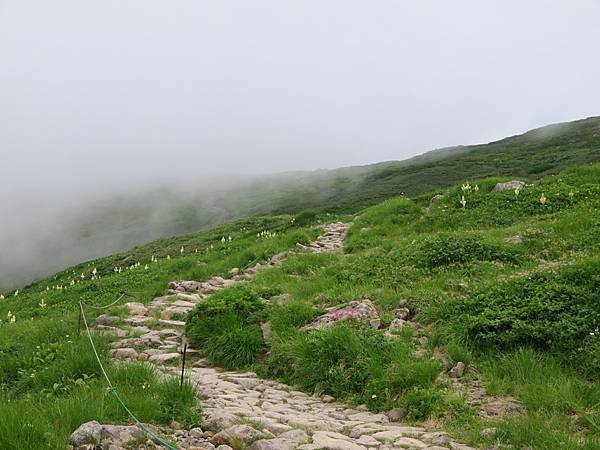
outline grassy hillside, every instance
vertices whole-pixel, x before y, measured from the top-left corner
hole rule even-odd
[[[600,116],[573,122],[551,125],[487,144],[453,147],[430,152],[404,161],[382,163],[366,166],[339,169],[315,175],[289,183],[281,183],[278,194],[272,193],[270,184],[258,182],[252,185],[251,201],[234,193],[241,207],[246,205],[251,213],[262,212],[268,204],[276,212],[296,212],[309,209],[343,212],[353,212],[404,192],[413,196],[436,189],[442,189],[467,179],[478,179],[495,176],[515,176],[537,178],[580,164],[600,161]]]
[[[520,176],[535,179],[575,165],[600,161],[600,118],[594,117],[583,120],[548,126],[488,144],[440,149],[406,160],[330,170],[273,175],[249,182],[240,182],[233,187],[205,187],[183,193],[168,187],[158,188],[154,191],[91,202],[74,213],[64,214],[57,221],[63,225],[50,239],[46,236],[38,243],[35,236],[24,237],[37,251],[37,257],[18,262],[19,252],[11,253],[12,243],[5,243],[4,259],[0,262],[0,290],[10,289],[80,261],[114,253],[160,237],[178,234],[212,226],[236,218],[256,215],[296,213],[309,209],[323,212],[352,213],[404,192],[412,197],[436,189],[443,189],[463,180],[496,176]]]
[[[248,353],[255,353],[253,369],[311,392],[326,393],[380,412],[399,407],[406,408],[408,421],[436,423],[475,445],[505,444],[510,448],[563,449],[600,448],[600,385],[596,377],[600,367],[600,258],[600,165],[578,167],[537,181],[518,191],[491,192],[498,179],[471,180],[469,184],[452,188],[434,205],[423,207],[408,199],[393,198],[359,213],[348,237],[346,255],[300,255],[272,270],[262,272],[248,286],[226,289],[198,306],[188,322],[188,333],[217,363],[243,370]],[[302,327],[330,307],[366,298],[375,301],[384,328],[376,331],[368,325],[345,323],[324,330],[302,331]],[[487,393],[485,398],[523,411],[485,419],[471,398],[482,383]],[[407,325],[392,332],[397,338],[386,338],[386,332],[400,306],[408,306],[412,314]],[[257,325],[269,321],[273,332],[259,352],[256,345]],[[446,374],[459,361],[469,368],[458,384]],[[283,304],[274,296],[284,293],[291,295]],[[261,308],[260,298],[274,299]],[[494,433],[479,433],[494,426]]]
[[[347,239],[346,254],[301,254],[277,267],[260,273],[249,283],[223,290],[201,305],[188,322],[189,337],[202,344],[207,355],[222,365],[241,369],[252,368],[267,377],[277,378],[311,392],[327,393],[380,412],[396,406],[406,408],[408,422],[429,422],[475,445],[506,444],[508,448],[593,449],[600,447],[600,387],[596,375],[600,369],[600,277],[600,164],[576,167],[535,181],[520,191],[491,192],[495,183],[508,178],[470,179],[468,187],[452,186],[436,204],[429,204],[430,195],[409,199],[393,198],[343,219],[355,221]],[[75,266],[0,299],[0,449],[63,448],[68,434],[86,420],[123,423],[127,417],[106,390],[85,338],[76,335],[78,299],[83,298],[92,306],[108,305],[124,292],[145,304],[164,292],[168,282],[175,279],[205,279],[214,275],[225,276],[231,267],[246,267],[315,237],[320,232],[314,221],[292,221],[291,215],[242,219],[207,231],[156,241],[120,254]],[[187,427],[199,422],[191,385],[182,392],[161,380],[144,365],[116,366],[107,361],[108,339],[97,338],[102,356],[127,403],[142,420],[162,425],[175,419]],[[304,332],[300,329],[329,307],[365,298],[373,300],[383,322],[380,330],[349,322],[321,331]],[[516,397],[524,409],[520,414],[484,419],[478,415],[479,407],[469,402],[467,391],[481,381],[490,398]],[[395,338],[386,337],[385,330],[402,304],[410,309],[409,324],[392,332]],[[467,365],[466,374],[455,384],[445,374],[459,360]],[[256,332],[258,324],[269,321],[273,332],[266,342]],[[291,297],[280,304],[274,297],[286,293]],[[491,426],[497,430],[482,437],[479,432]],[[106,310],[90,310],[90,321]],[[256,235],[264,230],[272,232],[268,239]],[[107,311],[122,316],[119,306]],[[322,220],[336,220],[340,216],[321,216]]]

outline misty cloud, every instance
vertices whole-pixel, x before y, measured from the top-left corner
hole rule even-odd
[[[214,192],[229,184],[267,173],[325,168],[401,159],[438,147],[489,141],[545,124],[596,115],[600,104],[598,44],[600,40],[600,2],[589,0],[566,2],[534,1],[481,2],[473,0],[458,2],[431,0],[417,2],[379,1],[214,1],[210,2],[139,0],[103,2],[0,0],[0,166],[3,188],[0,197],[0,275],[10,279],[31,268],[33,261],[57,259],[58,264],[115,250],[107,245],[87,255],[78,251],[72,234],[90,210],[112,204],[115,195],[139,196],[145,201],[164,188],[200,196],[214,206]],[[165,202],[147,207],[148,224],[173,213]],[[87,236],[105,243],[100,236]]]

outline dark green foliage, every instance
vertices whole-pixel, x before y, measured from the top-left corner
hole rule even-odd
[[[207,356],[213,361],[232,369],[242,368],[251,365],[264,346],[261,331],[259,324],[264,316],[264,304],[257,294],[244,285],[239,285],[216,293],[207,301],[199,303],[189,315],[186,327],[186,333],[191,342],[198,345],[202,345]]]
[[[244,324],[229,322],[229,328],[221,330],[221,332],[214,334],[206,340],[203,348],[206,355],[210,360],[228,369],[241,369],[252,365],[256,360],[257,355],[263,350],[264,344],[260,327],[256,324],[252,325]]]
[[[296,215],[293,220],[295,225],[301,226],[305,226],[313,224],[317,219],[317,213],[314,211],[304,211]]]
[[[417,420],[427,420],[431,415],[444,409],[444,399],[438,390],[417,388],[409,392],[403,397],[402,402],[407,411],[407,416],[412,419]]]
[[[493,287],[470,299],[456,304],[456,310],[463,314],[457,317],[465,328],[472,341],[481,346],[494,346],[502,348],[511,348],[519,346],[531,346],[563,353],[565,357],[576,357],[585,363],[585,368],[589,370],[600,370],[600,357],[597,332],[600,322],[600,259],[596,258],[581,262],[574,266],[562,269],[558,274],[544,272]]]
[[[401,340],[392,342],[368,326],[344,322],[326,329],[295,333],[286,333],[273,342],[267,364],[268,372],[290,383],[298,384],[305,390],[328,393],[340,398],[353,398],[377,410],[393,407],[399,395],[413,387],[429,385],[437,376],[442,368],[436,362],[420,361],[413,356],[410,346]]]
[[[516,263],[523,257],[522,253],[518,247],[499,244],[487,241],[480,237],[468,235],[456,235],[442,234],[426,240],[420,247],[420,253],[419,258],[421,263],[430,268],[447,265],[455,263],[466,263],[480,261],[498,261]]]

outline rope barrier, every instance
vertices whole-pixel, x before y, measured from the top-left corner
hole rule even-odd
[[[135,296],[129,293],[126,292],[121,294],[121,295],[118,299],[111,303],[107,305],[102,306],[98,306],[90,305],[86,304],[86,307],[93,309],[100,310],[107,309],[113,306],[119,302],[123,297],[128,296],[135,298]]]
[[[92,338],[84,310],[84,304],[83,300],[80,300],[80,311],[92,349],[99,365],[103,375],[106,380],[109,387],[109,390],[115,397],[132,420],[135,422],[136,426],[149,436],[152,440],[164,446],[170,450],[179,450],[179,449],[160,437],[145,426],[133,413],[127,406],[118,393],[115,387],[111,381],[101,361]]]

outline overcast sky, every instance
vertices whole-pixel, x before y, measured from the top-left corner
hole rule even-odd
[[[462,1],[424,0],[414,1],[292,0],[254,1],[77,0],[0,0],[0,170],[12,196],[42,185],[47,195],[63,187],[87,185],[113,188],[168,178],[202,176],[208,172],[257,173],[334,167],[404,158],[438,147],[489,141],[545,124],[600,114],[600,0],[545,1],[541,0]]]

